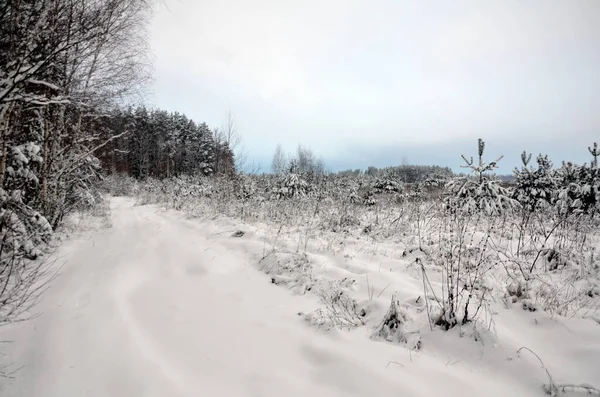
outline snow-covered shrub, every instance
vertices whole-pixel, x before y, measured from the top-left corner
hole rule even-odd
[[[291,254],[272,251],[259,261],[259,269],[265,273],[271,276],[271,283],[278,285],[284,285],[302,295],[312,290],[316,283],[311,262],[306,254]]]
[[[394,176],[391,172],[387,172],[382,178],[377,178],[373,184],[372,188],[375,193],[402,193],[404,189],[403,188],[402,184],[395,180]]]
[[[99,174],[101,167],[98,159],[93,156],[88,156],[82,160],[78,168],[70,173],[69,180],[61,183],[64,194],[56,196],[52,202],[52,210],[48,212],[53,213],[53,224],[56,225],[65,215],[74,211],[91,211],[97,206],[103,204],[103,198],[100,190],[98,186],[101,178]]]
[[[456,213],[443,217],[436,225],[438,232],[437,241],[430,255],[423,259],[415,259],[420,263],[423,279],[428,280],[426,263],[434,266],[442,271],[442,299],[438,302],[441,310],[439,316],[431,320],[436,324],[447,330],[458,325],[476,321],[479,315],[488,309],[489,303],[494,286],[488,276],[493,271],[495,254],[491,249],[492,233],[496,226],[494,222],[485,223],[476,217],[472,217],[463,213]],[[424,282],[425,295],[436,296],[437,292],[431,289],[430,283]],[[485,231],[474,232],[474,230],[483,230]]]
[[[349,280],[345,279],[344,280],[330,281],[318,288],[317,293],[324,307],[306,316],[306,320],[312,324],[328,329],[331,328],[337,328],[350,329],[362,326],[365,324],[366,311],[352,298],[348,295],[344,288],[347,284]]]
[[[30,259],[35,259],[42,253],[41,248],[50,241],[52,234],[52,229],[48,221],[40,213],[23,203],[22,198],[19,191],[14,191],[10,196],[2,189],[0,189],[0,241],[2,241],[0,249],[0,255],[15,255]]]
[[[180,198],[191,197],[206,197],[211,198],[215,190],[211,179],[201,176],[193,176],[183,175],[173,179],[175,184],[173,193]]]
[[[243,200],[248,200],[252,198],[256,195],[257,191],[257,187],[255,181],[250,177],[246,175],[239,175],[236,179],[235,183],[236,193],[236,198]]]
[[[542,310],[552,314],[573,316],[578,314],[585,307],[593,310],[596,305],[587,294],[589,289],[585,281],[597,277],[598,272],[594,268],[594,248],[597,244],[594,237],[594,219],[586,216],[582,216],[583,212],[561,207],[556,210],[553,206],[541,205],[523,206],[519,212],[515,213],[516,217],[507,216],[500,236],[496,237],[495,248],[508,277],[506,292],[506,302],[516,303],[528,298],[533,307],[526,302],[522,305],[526,309]],[[509,236],[504,240],[507,229]]]
[[[446,186],[447,191],[446,204],[448,210],[453,213],[460,212],[469,215],[480,213],[486,215],[499,215],[516,207],[519,204],[511,197],[511,193],[501,185],[501,181],[487,173],[498,167],[497,164],[502,158],[502,156],[489,164],[483,160],[483,156],[485,145],[484,140],[478,139],[478,163],[475,164],[473,158],[468,159],[463,155],[462,157],[466,164],[462,167],[471,169],[472,176],[458,177],[450,180]]]
[[[549,314],[570,317],[583,317],[599,309],[600,281],[597,272],[589,271],[582,276],[579,269],[572,267],[567,267],[548,272],[539,272],[529,279],[523,287],[524,295],[512,297],[512,302],[520,302],[525,310],[542,310]]]
[[[362,201],[363,205],[370,207],[371,206],[375,206],[377,203],[374,194],[372,190],[368,190],[363,194]]]
[[[34,142],[27,140],[20,144],[19,141],[8,144],[5,162],[6,167],[2,176],[2,187],[6,193],[12,196],[13,194],[18,195],[20,201],[34,206],[39,197],[40,181],[40,171],[43,159],[40,155],[40,147]]]
[[[404,196],[408,201],[415,202],[421,202],[425,200],[426,199],[426,195],[424,189],[422,185],[418,183],[417,183],[412,186],[412,187],[408,193]]]
[[[37,300],[41,291],[39,287],[43,282],[42,278],[45,264],[39,257],[44,254],[44,249],[52,236],[52,228],[44,216],[23,201],[21,192],[16,190],[9,193],[0,187],[0,287],[0,325],[22,319]],[[35,288],[37,282],[39,288]]]
[[[330,189],[325,189],[331,194],[327,195],[333,198],[341,200],[341,201],[353,204],[357,204],[361,203],[360,191],[363,185],[362,181],[358,177],[354,178],[346,176],[339,178],[331,177],[332,185]]]
[[[291,198],[295,197],[299,197],[308,195],[312,190],[311,186],[301,175],[293,173],[288,173],[280,182],[278,187],[273,190],[273,197],[277,199]]]
[[[407,343],[409,333],[406,328],[406,323],[411,321],[410,316],[405,307],[403,307],[394,295],[392,297],[390,307],[379,325],[372,334],[372,339],[379,339],[396,343]],[[421,348],[421,342],[419,337],[417,340],[413,342],[412,348],[417,349]]]
[[[435,173],[433,174],[428,176],[422,183],[423,186],[432,188],[435,187],[444,187],[448,181],[449,179],[448,175],[446,175],[439,173]]]
[[[506,288],[506,292],[507,296],[512,297],[513,303],[520,299],[527,299],[529,296],[529,287],[527,282],[521,279],[514,280],[510,280],[507,284]]]
[[[40,165],[43,161],[43,159],[40,155],[41,148],[33,142],[26,142],[26,143],[12,147],[8,158],[6,171],[9,177],[23,179],[25,184],[32,182],[36,185],[39,181],[35,171],[35,167]]]

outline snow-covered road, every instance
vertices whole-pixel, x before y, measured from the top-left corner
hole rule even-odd
[[[24,366],[16,374],[15,380],[1,381],[0,395],[49,397],[92,396],[130,397],[139,396],[286,396],[389,395],[396,395],[406,388],[369,370],[367,365],[324,348],[313,330],[304,326],[294,310],[297,304],[287,290],[270,285],[267,277],[249,266],[247,258],[210,240],[207,232],[197,228],[195,223],[151,207],[134,206],[129,199],[112,198],[113,226],[85,242],[73,242],[63,248],[67,263],[38,308],[41,317],[18,326],[18,331],[9,336],[15,341],[9,349],[15,365]]]
[[[592,364],[600,353],[596,324],[590,321],[571,322],[568,327],[541,317],[535,319],[521,310],[506,310],[498,314],[499,343],[482,343],[450,333],[436,332],[423,336],[424,351],[412,352],[403,347],[370,340],[367,326],[352,332],[320,333],[302,320],[298,313],[320,307],[314,295],[295,296],[287,289],[270,284],[270,278],[253,267],[264,243],[250,232],[240,239],[230,238],[232,225],[186,219],[182,214],[149,206],[134,206],[131,199],[112,198],[112,227],[95,233],[90,239],[70,241],[59,250],[59,260],[67,262],[38,307],[41,315],[33,320],[0,329],[0,339],[14,342],[0,345],[0,350],[9,354],[1,359],[21,368],[11,380],[0,379],[0,397],[95,397],[276,396],[418,396],[520,396],[543,395],[540,384],[546,380],[538,362],[530,357],[517,360],[514,353],[522,344],[537,349],[562,381],[596,381],[598,370]],[[407,281],[396,285],[410,288],[410,275],[388,271],[376,273],[379,277]]]

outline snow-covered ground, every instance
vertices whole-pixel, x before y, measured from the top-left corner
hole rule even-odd
[[[541,385],[548,382],[546,373],[532,353],[516,351],[524,346],[539,354],[556,383],[588,383],[600,388],[600,325],[591,319],[567,319],[498,306],[494,315],[494,332],[482,331],[477,341],[460,330],[421,332],[422,349],[410,351],[407,346],[371,340],[374,320],[352,331],[324,330],[306,322],[304,314],[323,306],[315,294],[275,285],[265,271],[270,258],[263,259],[273,246],[273,231],[264,225],[246,225],[230,220],[203,221],[152,206],[135,206],[131,199],[112,198],[112,227],[98,231],[87,239],[73,239],[63,245],[57,256],[67,262],[38,307],[39,318],[0,329],[0,339],[13,341],[0,347],[8,356],[1,358],[19,369],[12,379],[0,379],[0,396],[78,397],[83,396],[163,396],[447,396],[526,396],[545,395]],[[374,311],[384,313],[394,292],[404,301],[416,303],[423,290],[418,272],[405,264],[392,246],[374,246],[356,240],[345,244],[344,254],[309,253],[316,277],[355,281],[348,287],[356,301],[367,301],[372,290]],[[239,229],[246,233],[237,239],[230,234]]]

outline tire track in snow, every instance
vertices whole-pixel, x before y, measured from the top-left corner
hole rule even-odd
[[[124,235],[133,234],[137,236],[146,236],[146,238],[138,238],[133,246],[129,247],[125,262],[120,267],[124,272],[118,276],[117,282],[113,289],[113,298],[124,327],[139,352],[141,357],[155,367],[158,373],[173,386],[173,391],[183,396],[198,396],[200,390],[223,390],[225,385],[218,385],[203,374],[194,374],[194,379],[165,353],[159,342],[148,333],[136,315],[135,308],[131,301],[131,296],[146,283],[156,279],[170,278],[178,272],[184,272],[185,266],[181,263],[183,257],[191,258],[190,262],[205,262],[210,259],[205,256],[201,259],[194,255],[198,249],[197,237],[182,238],[177,228],[185,225],[181,220],[165,218],[163,214],[153,212],[146,207],[128,208],[122,204],[116,206],[115,217],[121,219],[128,219],[128,221],[117,226]],[[240,395],[228,389],[223,395],[231,396]],[[201,278],[207,265],[203,263],[200,274],[195,275]],[[172,250],[178,252],[177,256],[172,255]],[[122,211],[128,213],[118,214]]]
[[[165,256],[159,251],[163,245],[158,243],[160,234],[155,231],[145,239],[138,239],[133,246],[129,248],[126,263],[120,264],[123,272],[118,278],[113,290],[114,303],[125,328],[142,358],[151,363],[166,380],[173,385],[175,390],[183,396],[196,395],[194,389],[198,390],[197,386],[186,377],[182,371],[162,353],[160,348],[144,330],[139,324],[131,307],[129,298],[132,292],[149,280],[158,270],[155,266],[157,262],[162,262]],[[151,219],[138,208],[132,208],[120,203],[113,208],[113,218],[118,220],[113,227],[121,232],[123,236],[130,234],[141,236],[147,235],[149,230],[160,230],[163,226],[159,219]],[[129,222],[122,222],[125,218]],[[141,265],[140,260],[145,264]]]
[[[153,272],[148,265],[141,269],[137,259],[144,258],[154,258],[154,262],[161,257],[160,253],[153,253],[148,251],[148,246],[155,250],[160,246],[154,238],[156,234],[149,236],[148,240],[137,240],[134,246],[130,247],[128,257],[134,263],[128,263],[123,267],[125,271],[119,277],[113,291],[113,298],[120,318],[133,343],[140,353],[141,357],[153,365],[166,380],[174,386],[175,391],[184,396],[194,395],[194,385],[175,364],[171,361],[160,351],[160,347],[146,333],[139,324],[129,302],[130,295],[137,288],[150,279],[148,272]],[[160,231],[161,224],[120,203],[113,208],[113,218],[117,220],[113,227],[123,233],[122,235],[133,234],[143,236],[157,224]],[[128,210],[128,214],[123,214],[124,210]],[[122,219],[128,219],[128,222],[123,222]]]
[[[195,388],[180,369],[179,369],[162,354],[159,347],[150,339],[138,325],[136,320],[128,304],[128,295],[133,290],[142,282],[135,282],[137,276],[128,275],[122,285],[117,287],[115,293],[115,301],[119,315],[130,334],[131,338],[141,354],[143,358],[155,365],[160,372],[168,381],[174,385],[178,392],[185,396],[192,395]]]

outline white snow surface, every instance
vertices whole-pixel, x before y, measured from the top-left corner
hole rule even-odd
[[[165,397],[202,396],[395,396],[543,396],[542,384],[548,382],[539,362],[531,354],[516,355],[517,349],[525,345],[540,356],[557,383],[588,383],[600,388],[600,324],[588,319],[551,318],[543,313],[529,313],[517,308],[499,307],[495,316],[496,336],[476,341],[467,336],[461,338],[458,330],[422,333],[422,350],[412,352],[402,345],[370,340],[370,325],[350,331],[322,331],[308,324],[298,312],[307,313],[321,306],[315,294],[297,295],[284,287],[271,284],[271,279],[255,266],[266,248],[259,228],[229,220],[203,221],[152,206],[135,206],[132,199],[112,198],[112,227],[94,233],[89,239],[72,239],[62,247],[58,256],[67,262],[38,307],[39,317],[0,329],[0,339],[13,341],[0,346],[8,361],[20,368],[11,379],[0,379],[0,396],[78,397],[83,396],[124,397],[147,396]],[[325,258],[321,274],[352,274],[360,281],[355,298],[365,300],[364,275],[369,271],[371,283],[378,292],[390,283],[390,289],[379,298],[384,312],[393,291],[403,297],[419,297],[421,281],[406,268],[392,272],[393,261],[368,263],[357,250],[351,266],[340,256]],[[247,233],[241,238],[231,238],[231,231],[241,229]]]

